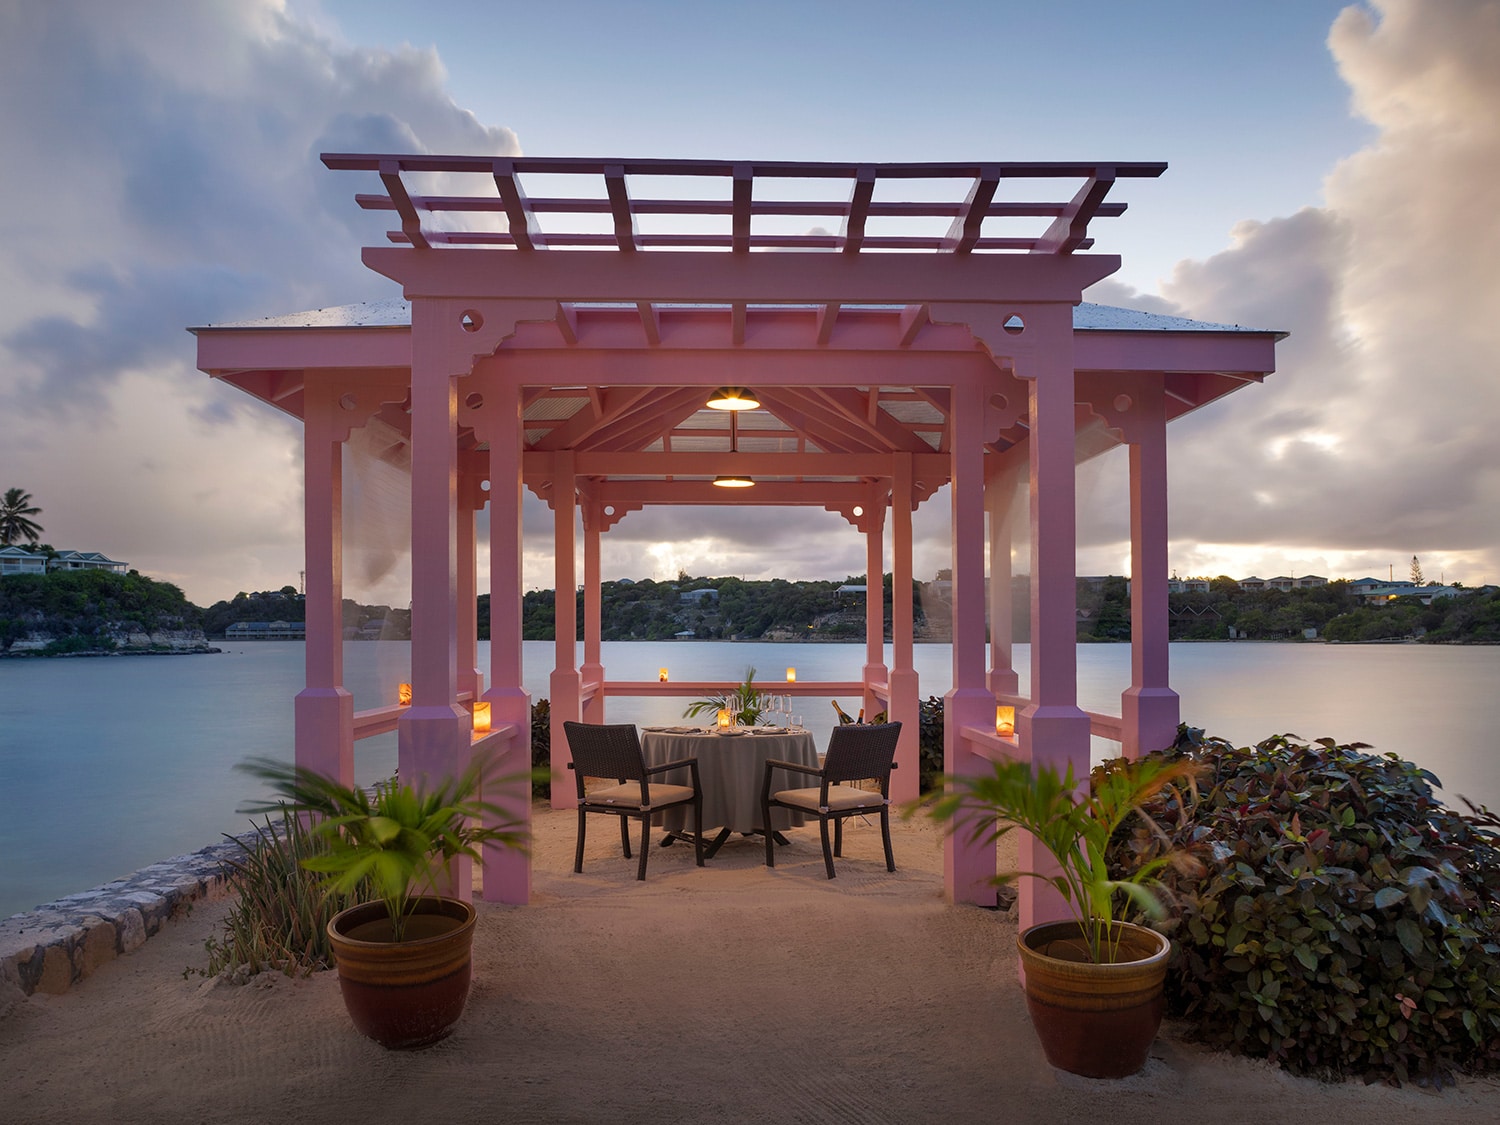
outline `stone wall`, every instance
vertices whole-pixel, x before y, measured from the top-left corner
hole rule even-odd
[[[0,1018],[4,1017],[21,997],[37,992],[60,994],[107,962],[140,947],[167,922],[196,901],[211,901],[226,896],[225,861],[243,855],[243,846],[253,846],[258,836],[253,830],[240,837],[150,865],[122,879],[54,901],[0,921]]]

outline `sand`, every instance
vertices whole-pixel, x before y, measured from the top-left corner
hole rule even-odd
[[[941,836],[925,821],[896,826],[897,874],[884,871],[877,828],[851,823],[837,880],[824,878],[815,827],[795,830],[774,871],[764,869],[760,842],[735,837],[704,870],[693,867],[690,847],[653,848],[647,883],[637,883],[612,826],[595,818],[584,875],[571,873],[575,817],[538,810],[534,904],[524,908],[480,903],[474,985],[465,1015],[449,1038],[428,1050],[393,1054],[356,1035],[345,1016],[333,972],[298,981],[273,973],[236,986],[186,971],[204,966],[203,944],[224,914],[225,903],[206,904],[61,996],[33,996],[0,1022],[0,1123],[435,1121],[441,1113],[479,1121],[658,1123],[981,1122],[1238,1122],[1500,1122],[1500,1082],[1470,1079],[1442,1092],[1320,1083],[1200,1049],[1168,1023],[1143,1073],[1115,1083],[1082,1079],[1049,1068],[1032,1034],[1015,972],[1015,919],[1001,912],[946,905],[941,892]]]

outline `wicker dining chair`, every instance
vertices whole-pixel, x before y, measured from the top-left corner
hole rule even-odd
[[[766,829],[766,866],[775,867],[773,834],[769,831],[771,806],[778,806],[819,819],[823,854],[829,880],[835,878],[834,856],[842,856],[842,822],[850,816],[879,812],[887,871],[895,871],[889,821],[889,787],[901,722],[878,724],[847,724],[834,728],[821,769],[780,760],[766,761],[762,790],[762,822]],[[809,787],[771,791],[773,768],[816,777],[819,783]],[[845,783],[872,779],[879,782],[878,792]],[[830,849],[829,822],[834,824],[834,841]]]
[[[637,880],[646,878],[652,815],[670,807],[692,803],[697,826],[702,823],[702,794],[696,758],[684,758],[657,766],[647,766],[634,724],[605,725],[566,721],[564,727],[572,759],[567,768],[575,772],[578,802],[578,824],[575,872],[582,873],[587,817],[591,812],[618,816],[624,857],[632,858],[628,821],[632,817],[641,820],[641,838]],[[685,767],[690,770],[691,786],[649,780],[655,775]],[[585,778],[616,779],[617,785],[586,792]],[[705,866],[701,830],[695,834],[696,865]]]

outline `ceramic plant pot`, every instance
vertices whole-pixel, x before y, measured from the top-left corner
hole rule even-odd
[[[1120,936],[1117,961],[1097,965],[1088,960],[1087,948],[1077,921],[1043,923],[1024,930],[1016,939],[1024,971],[1027,1007],[1048,1062],[1062,1070],[1091,1078],[1119,1078],[1134,1074],[1144,1066],[1162,1018],[1164,977],[1171,943],[1153,930],[1126,923],[1115,924]]]
[[[338,913],[328,924],[344,1003],[358,1031],[389,1049],[404,1049],[430,1045],[447,1035],[462,1013],[470,986],[472,939],[477,915],[472,905],[456,899],[428,896],[416,898],[403,941],[394,942],[387,910],[381,902],[365,903]]]

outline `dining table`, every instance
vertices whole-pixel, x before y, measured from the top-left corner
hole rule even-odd
[[[819,765],[815,740],[805,728],[731,727],[645,727],[640,741],[648,766],[696,757],[703,799],[703,826],[695,824],[691,805],[676,806],[652,817],[652,822],[667,831],[663,846],[710,829],[719,829],[714,839],[705,838],[706,854],[712,856],[733,833],[748,835],[770,831],[780,844],[786,842],[779,832],[804,823],[804,815],[791,809],[772,808],[770,826],[763,824],[760,800],[766,761],[781,760],[817,769]],[[771,792],[817,784],[814,777],[778,769],[773,772]],[[689,771],[685,768],[660,774],[657,779],[676,784],[690,784]]]

